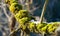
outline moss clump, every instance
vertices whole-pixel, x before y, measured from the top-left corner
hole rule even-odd
[[[25,18],[19,19],[20,24],[24,24],[28,22],[29,20],[29,18],[27,17],[23,17]]]
[[[5,3],[11,5],[13,3],[18,3],[18,0],[5,0]]]
[[[10,1],[9,0],[5,0],[6,5],[7,4],[10,4]]]
[[[25,10],[21,10],[17,13],[16,13],[15,17],[20,18],[20,19],[24,17],[28,17],[28,12]]]
[[[22,10],[22,5],[19,5],[17,0],[6,0],[5,2],[11,6],[9,8],[10,10],[14,15],[16,19],[19,23],[19,27],[23,30],[26,30],[26,27],[30,32],[41,33],[43,32],[46,33],[52,33],[57,29],[58,25],[58,23],[54,23],[56,22],[52,23],[48,24],[50,23],[45,23],[39,24],[41,23],[36,24],[33,22],[31,22],[29,21],[35,18],[33,17],[29,14],[27,10]],[[40,32],[40,31],[41,31],[42,32]]]
[[[34,22],[30,22],[28,27],[30,30],[30,32],[33,28],[34,30],[35,24]]]
[[[20,10],[22,9],[22,5],[20,5],[17,3],[12,3],[10,7],[9,8],[11,12],[15,14],[16,13]]]

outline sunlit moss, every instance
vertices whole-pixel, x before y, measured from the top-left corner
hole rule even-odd
[[[58,27],[54,27],[52,28],[51,28],[47,31],[50,33],[54,33],[57,28]]]
[[[49,27],[46,26],[42,28],[41,27],[41,31],[45,32],[44,33],[48,32],[47,29]]]
[[[20,19],[24,17],[27,17],[28,16],[28,12],[25,10],[21,10],[17,13],[16,13],[15,17],[20,18]]]
[[[27,17],[23,17],[25,18],[19,19],[19,23],[22,24],[24,24],[28,22],[29,20],[29,18]]]
[[[20,5],[17,3],[12,3],[10,7],[9,8],[12,13],[16,13],[20,10],[22,9],[22,5]]]
[[[51,33],[55,32],[55,31],[57,28],[58,27],[57,24],[54,23],[48,26],[48,32]]]
[[[10,1],[9,0],[5,0],[6,5],[7,4],[10,4]]]
[[[32,23],[29,23],[29,28],[32,29],[35,27],[35,23],[34,22],[30,22]]]
[[[27,29],[26,28],[26,26],[22,24],[20,24],[19,27],[23,30]]]
[[[37,25],[37,29],[41,29],[43,27],[47,25],[48,24],[37,24],[36,27]]]
[[[18,3],[18,0],[5,0],[5,4],[6,3],[10,5],[13,3]]]
[[[10,4],[14,3],[18,3],[18,0],[10,0]]]
[[[32,22],[29,21],[35,18],[28,14],[30,13],[26,10],[22,10],[22,5],[19,5],[17,0],[6,0],[5,2],[11,6],[9,8],[12,13],[14,13],[14,15],[16,19],[19,23],[20,28],[24,30],[26,30],[26,28],[29,29],[30,32],[40,33],[40,31],[47,33],[51,33],[55,31],[57,28],[59,23],[55,22],[51,23],[45,23],[39,24],[41,23],[34,24],[36,23]],[[26,23],[27,23],[27,24],[26,25]],[[27,27],[27,25],[28,25],[28,26]]]
[[[49,23],[51,24],[47,23],[45,25],[43,24],[37,24],[37,26],[36,26],[39,32],[40,31],[41,31],[45,33],[51,33],[56,32],[54,31],[58,28],[58,24],[54,23]]]

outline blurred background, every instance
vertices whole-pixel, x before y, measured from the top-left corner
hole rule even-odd
[[[12,15],[9,10],[8,7],[7,5],[6,7],[7,3],[6,5],[4,1],[6,0],[0,0],[0,36],[8,36],[10,32],[9,25],[10,21],[9,23],[10,19],[11,15]],[[60,19],[60,0],[49,0],[46,10],[44,17],[44,20],[42,21],[49,23],[50,22],[54,22],[58,21],[59,23]],[[26,2],[27,0],[22,0],[18,0],[19,3],[23,5],[23,9],[25,9],[29,10],[29,11],[36,19],[38,22],[40,19],[40,17],[42,10],[45,0],[28,0],[29,1],[28,2]],[[38,34],[32,33],[31,32],[31,36],[38,36]],[[14,26],[17,27],[17,26],[18,25]],[[31,3],[27,3],[29,2],[30,2]],[[16,24],[18,24],[17,22]]]

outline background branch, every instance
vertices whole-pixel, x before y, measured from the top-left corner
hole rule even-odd
[[[46,8],[48,4],[48,1],[50,0],[45,0],[44,7],[43,5],[42,13],[40,19],[40,23],[44,22],[43,21],[44,14],[46,10]]]
[[[2,5],[3,11],[4,9],[4,14],[5,14],[7,18],[9,18],[11,17],[7,14],[6,7],[8,5],[1,3]]]

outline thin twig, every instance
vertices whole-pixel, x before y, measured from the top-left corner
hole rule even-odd
[[[3,4],[1,5],[4,11],[4,13],[8,19],[9,18],[11,17],[7,14],[6,8],[6,4],[1,3]]]
[[[43,7],[41,16],[40,21],[41,24],[43,21],[44,14],[46,10],[46,8],[48,4],[48,1],[50,0],[46,0]]]
[[[28,11],[31,12],[32,12],[40,8],[40,6],[36,7],[35,7],[31,10]]]
[[[9,36],[15,33],[20,30],[20,27],[10,33]]]
[[[21,33],[20,36],[23,36],[23,31],[21,29]]]

